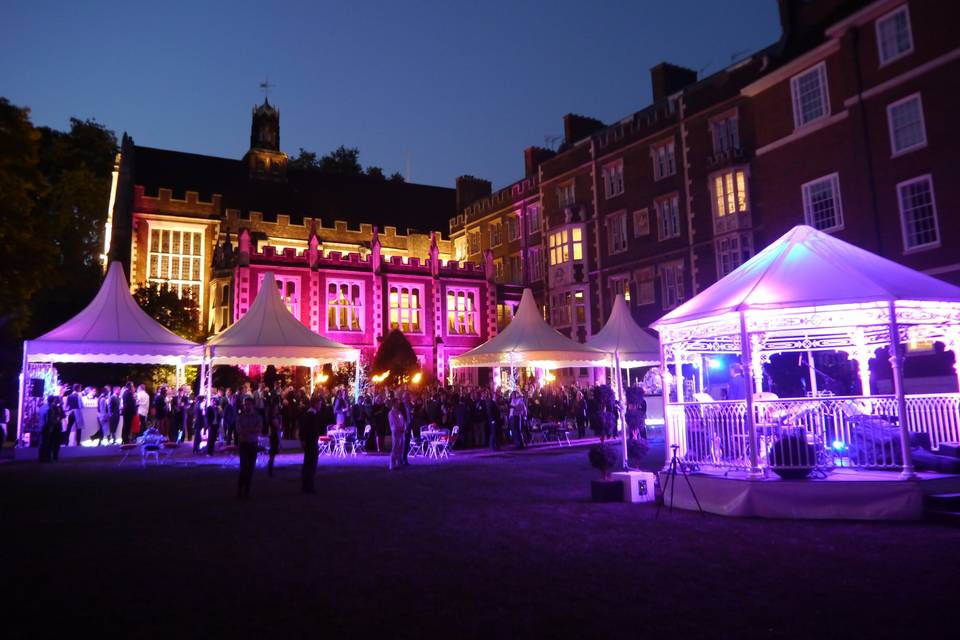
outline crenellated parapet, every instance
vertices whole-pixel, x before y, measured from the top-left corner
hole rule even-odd
[[[202,201],[197,191],[186,191],[182,199],[174,197],[172,188],[159,188],[156,196],[146,196],[143,185],[134,185],[134,212],[143,213],[208,218],[218,217],[221,212],[221,194],[213,194],[210,201]]]

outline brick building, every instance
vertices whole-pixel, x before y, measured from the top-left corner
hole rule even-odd
[[[253,109],[250,150],[239,160],[142,147],[125,135],[115,168],[104,255],[124,261],[133,287],[147,282],[164,284],[199,303],[202,324],[211,333],[220,332],[245,313],[255,297],[265,270],[273,270],[287,306],[307,326],[321,334],[362,349],[366,358],[372,357],[381,337],[393,327],[404,331],[426,370],[444,376],[448,358],[483,343],[496,332],[496,292],[492,262],[476,255],[476,264],[461,264],[453,260],[453,243],[433,230],[445,227],[456,208],[456,192],[452,189],[383,180],[364,175],[336,175],[290,166],[279,145],[279,110],[266,102]],[[391,220],[417,220],[423,228],[398,231]]]

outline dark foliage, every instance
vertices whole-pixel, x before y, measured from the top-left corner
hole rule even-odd
[[[394,329],[384,337],[373,359],[372,370],[373,374],[380,374],[386,371],[390,371],[389,382],[399,382],[403,377],[408,376],[420,367],[415,353],[405,335],[399,329]]]
[[[614,447],[607,445],[593,445],[588,451],[588,458],[592,467],[600,471],[602,476],[605,478],[609,475],[610,471],[615,468],[620,459],[619,453]]]

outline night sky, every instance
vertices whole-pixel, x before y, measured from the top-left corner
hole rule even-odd
[[[94,118],[120,133],[127,130],[140,145],[240,158],[249,144],[250,108],[264,97],[257,85],[269,74],[272,101],[280,106],[282,149],[294,155],[300,146],[323,154],[341,144],[360,148],[362,162],[405,173],[408,159],[412,181],[451,186],[457,174],[472,174],[492,180],[497,188],[522,177],[522,149],[561,134],[563,113],[583,113],[610,123],[643,107],[650,101],[649,68],[663,59],[710,74],[779,38],[776,0],[538,2],[319,2],[57,2],[5,0],[0,21],[0,95],[31,109],[34,124],[66,129],[69,117]]]

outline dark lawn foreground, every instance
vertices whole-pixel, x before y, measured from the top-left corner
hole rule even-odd
[[[249,503],[234,499],[235,471],[216,465],[141,467],[86,461],[43,466],[21,463],[0,465],[0,512],[3,524],[2,637],[42,637],[69,626],[74,634],[142,637],[354,637],[811,638],[948,637],[956,633],[955,614],[960,584],[960,530],[935,525],[737,520],[677,511],[654,520],[654,508],[628,504],[596,505],[587,501],[590,470],[584,449],[459,458],[389,474],[384,457],[320,467],[317,496],[301,496],[292,453],[272,481],[258,468]]]

